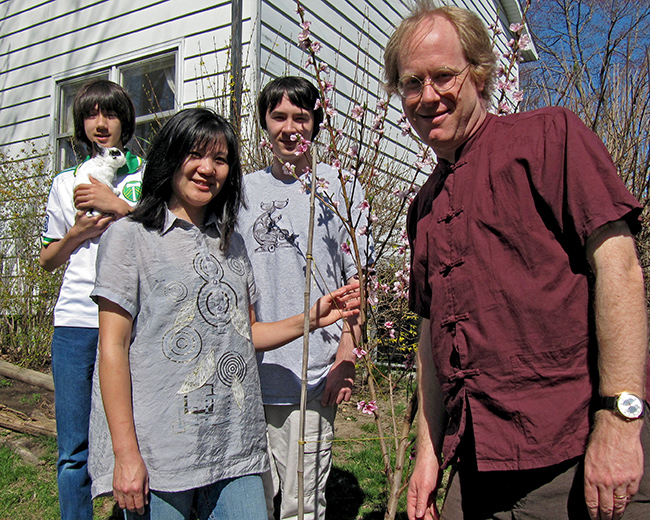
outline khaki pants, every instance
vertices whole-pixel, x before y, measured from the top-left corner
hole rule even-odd
[[[298,458],[300,415],[300,405],[266,405],[265,409],[271,471],[263,475],[269,520],[273,519],[273,498],[280,491],[282,496],[280,516],[282,520],[297,518],[298,510]],[[305,423],[304,470],[304,485],[305,497],[304,504],[305,520],[324,520],[326,503],[325,490],[332,462],[332,452],[333,429],[336,407],[322,407],[320,397],[308,402]]]

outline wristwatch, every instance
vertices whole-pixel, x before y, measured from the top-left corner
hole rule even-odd
[[[632,393],[628,392],[623,392],[615,396],[600,396],[600,404],[599,409],[609,410],[613,411],[626,421],[631,421],[640,419],[644,417],[646,405],[643,399]]]

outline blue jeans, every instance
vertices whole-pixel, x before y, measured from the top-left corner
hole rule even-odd
[[[206,486],[179,492],[167,492],[151,491],[147,508],[143,515],[125,510],[125,519],[130,520],[188,520],[195,499],[196,511],[198,520],[267,520],[267,515],[262,480],[260,475],[249,475],[240,477],[222,480]]]
[[[99,329],[71,327],[55,327],[51,345],[53,378],[55,389],[55,409],[59,455],[57,465],[57,477],[59,493],[59,501],[62,520],[81,520],[92,519],[91,481],[87,471],[89,421],[91,404],[92,380],[96,354]]]

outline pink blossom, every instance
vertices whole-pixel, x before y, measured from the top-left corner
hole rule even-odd
[[[314,110],[318,110],[321,106],[321,101],[319,97],[316,101],[314,108]]]
[[[512,32],[516,33],[522,31],[524,27],[523,24],[519,23],[512,23],[509,28],[511,32]]]
[[[404,136],[408,135],[411,131],[411,126],[409,121],[407,120],[406,120],[399,124],[402,131],[402,136]]]
[[[523,35],[522,35],[519,41],[519,49],[522,50],[530,50],[532,47],[532,41],[529,35],[525,34]]]
[[[317,41],[313,41],[311,45],[311,49],[314,54],[318,55],[320,52],[322,48],[322,44],[321,43]]]
[[[392,328],[394,327],[394,323],[391,321],[386,321],[384,325],[384,327],[388,328]]]
[[[351,158],[357,157],[359,148],[357,144],[352,144],[354,145],[351,145],[347,152],[346,152],[348,156],[353,157]]]
[[[506,114],[510,114],[512,111],[510,104],[504,101],[505,102],[500,103],[498,109],[499,109],[499,113]]]
[[[357,409],[366,414],[373,415],[373,414],[378,408],[375,400],[367,402],[363,401],[359,401],[357,404]]]
[[[340,160],[338,159],[336,159],[332,162],[332,166],[333,168],[338,170],[339,169],[342,167],[342,164]]]
[[[367,235],[368,231],[368,227],[366,226],[360,226],[357,230],[357,234],[361,236],[363,236]]]
[[[343,243],[342,245],[341,243],[341,249],[345,254],[349,255],[351,254],[351,250],[348,244],[347,243]]]
[[[358,206],[358,209],[363,211],[370,208],[370,205],[368,201],[364,199]]]
[[[489,25],[489,29],[493,32],[494,35],[498,35],[502,33],[502,29],[495,23]]]
[[[364,109],[361,105],[357,105],[352,109],[351,116],[355,121],[361,121],[362,118],[364,113]]]
[[[290,175],[295,176],[295,166],[288,162],[287,162],[283,164],[283,169],[284,173]]]
[[[357,358],[361,358],[367,354],[367,352],[363,349],[359,347],[355,347],[352,352],[354,353]]]

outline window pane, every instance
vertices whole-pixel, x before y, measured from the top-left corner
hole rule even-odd
[[[144,122],[136,124],[136,128],[134,137],[130,142],[129,147],[132,152],[142,157],[146,155],[152,140],[157,131],[162,127],[168,118],[169,117],[150,119]]]
[[[87,151],[84,146],[74,143],[73,136],[74,127],[73,114],[73,104],[75,96],[82,86],[89,81],[96,79],[108,79],[108,72],[98,74],[94,74],[60,85],[60,91],[58,112],[57,147],[57,166],[59,170],[67,168],[76,164],[85,158]]]
[[[171,54],[162,58],[141,62],[121,68],[123,85],[133,98],[136,110],[136,118],[146,115],[168,111],[173,111],[175,106],[175,55]]]

